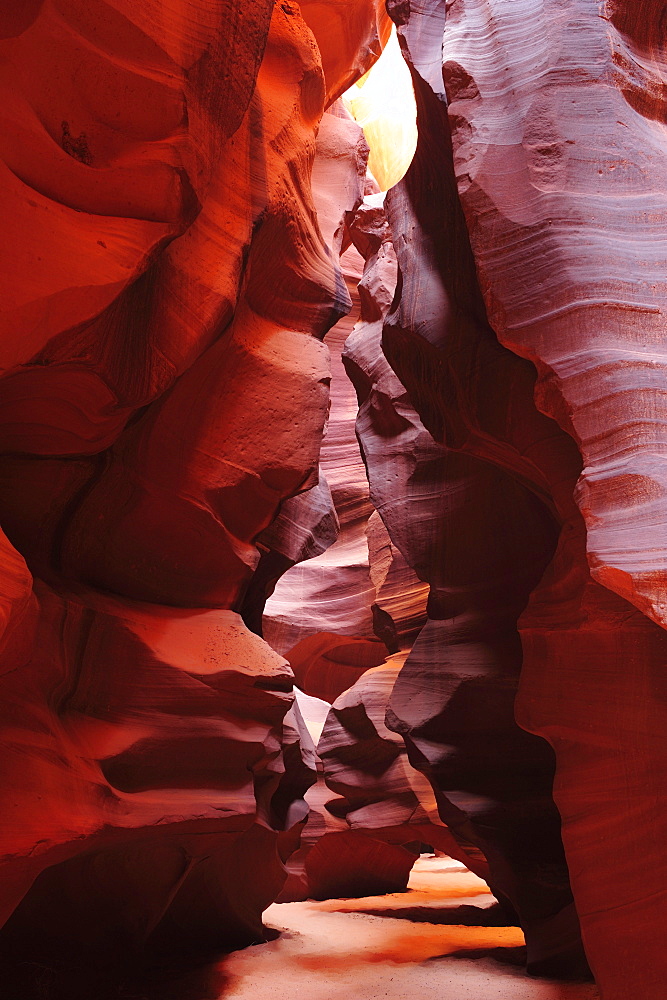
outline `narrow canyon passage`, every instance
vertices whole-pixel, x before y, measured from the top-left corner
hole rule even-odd
[[[490,912],[492,898],[485,883],[451,858],[423,857],[415,863],[407,893],[362,898],[272,905],[264,916],[269,926],[281,931],[281,939],[233,955],[220,966],[227,980],[220,1000],[291,999],[306,988],[311,1000],[403,1000],[414,995],[427,1000],[598,1000],[599,994],[594,985],[526,978],[522,968],[525,958],[522,933],[515,927],[485,926],[484,914]]]
[[[667,772],[667,239],[667,2],[656,0],[30,0],[0,9],[0,827],[0,1000],[288,1000],[305,992],[315,1000],[661,1000],[667,981],[667,833],[664,789]]]

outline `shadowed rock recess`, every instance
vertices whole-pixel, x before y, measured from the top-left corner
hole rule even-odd
[[[667,665],[667,5],[657,0],[123,0],[29,0],[0,10],[2,265],[0,271],[0,917],[1,1000],[57,1000],[101,997],[119,970],[192,966],[275,935],[261,920],[272,902],[403,892],[419,851],[446,852],[486,881],[498,902],[484,919],[522,928],[527,974],[566,979],[594,975],[602,1000],[657,1000],[665,992]],[[417,150],[405,176],[385,194],[367,164],[393,162],[391,143],[404,126],[378,114],[365,136],[340,99],[380,58],[395,30],[417,104]]]

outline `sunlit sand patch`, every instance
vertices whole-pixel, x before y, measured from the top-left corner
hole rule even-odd
[[[412,907],[417,905],[442,907],[443,902],[449,902],[453,907],[469,901],[481,906],[490,906],[494,900],[487,885],[479,878],[466,870],[454,873],[450,871],[441,874],[455,876],[446,880],[446,898],[443,900],[443,887],[439,884],[433,884],[433,875],[429,876],[421,872],[411,874],[408,892],[366,897],[358,899],[328,900],[318,904],[321,910],[344,912],[367,911],[370,907],[383,906],[389,908]]]
[[[221,965],[230,985],[219,1000],[292,1000],[304,994],[311,1000],[399,1000],[415,996],[422,1000],[600,1000],[594,985],[556,982],[527,978],[521,966],[523,937],[519,928],[453,925],[405,920],[376,912],[384,908],[390,913],[404,901],[405,906],[432,903],[441,909],[460,906],[463,899],[485,909],[494,902],[485,884],[450,858],[420,858],[407,893],[352,899],[272,905],[265,913],[265,922],[282,933],[275,941],[233,954]]]

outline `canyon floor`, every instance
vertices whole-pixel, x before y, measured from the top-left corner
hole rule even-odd
[[[597,1000],[599,994],[592,984],[556,982],[527,978],[522,969],[523,937],[518,928],[482,925],[493,921],[493,899],[485,883],[449,858],[422,857],[414,867],[408,892],[384,896],[272,905],[265,914],[265,923],[281,933],[274,941],[235,953],[222,963],[219,1000],[293,1000],[300,995],[312,1000],[399,1000],[415,997],[426,1000]]]
[[[563,983],[527,977],[523,971],[524,953],[522,932],[517,928],[493,925],[499,922],[495,902],[485,883],[451,858],[422,856],[415,864],[407,892],[362,898],[275,904],[265,911],[264,920],[276,935],[273,941],[234,952],[217,963],[183,973],[163,966],[139,979],[107,982],[107,975],[90,969],[82,978],[69,974],[62,978],[45,965],[20,966],[18,980],[4,967],[0,979],[0,1000],[299,1000],[533,1000],[599,1000],[598,990],[590,983]]]

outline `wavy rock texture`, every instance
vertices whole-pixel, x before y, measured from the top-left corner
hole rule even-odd
[[[428,621],[417,638],[392,692],[388,690],[390,726],[407,738],[412,764],[425,772],[433,783],[441,818],[462,845],[474,843],[488,858],[494,892],[517,909],[528,938],[531,969],[548,957],[543,923],[571,904],[557,813],[550,794],[553,765],[548,746],[519,730],[512,715],[521,662],[516,620],[554,545],[550,517],[523,487],[479,460],[437,443],[426,429],[382,351],[382,311],[375,322],[357,330],[346,345],[345,364],[359,394],[360,408],[357,426],[369,474],[371,497],[395,544],[430,587]],[[418,205],[416,188],[394,189],[388,197],[402,278],[397,308],[387,320],[386,334],[409,336],[405,315],[443,323],[437,276],[438,258],[429,260],[421,242],[423,232],[411,206]],[[374,249],[362,284],[369,290],[380,287],[392,255],[389,226],[378,207],[374,215],[358,224],[372,235]],[[437,163],[432,148],[413,164],[406,185],[425,164]],[[436,201],[431,187],[428,209],[434,228],[449,221],[434,211]],[[520,528],[507,530],[516,514]],[[409,365],[417,352],[405,350]]]
[[[365,475],[354,433],[355,397],[341,367],[340,351],[358,316],[358,298],[356,286],[361,274],[359,257],[348,253],[340,292],[351,305],[350,312],[329,331],[325,341],[331,353],[331,403],[320,459],[320,476],[328,482],[340,528],[338,540],[319,556],[295,567],[283,576],[267,604],[262,632],[273,648],[284,653],[302,639],[321,631],[373,638],[371,605],[375,595],[369,572],[365,527],[372,512]],[[313,175],[313,190],[321,227],[336,258],[343,249],[346,216],[355,211],[362,198],[368,151],[362,132],[340,105],[335,105],[322,120]]]
[[[298,689],[309,695],[331,704],[369,669],[383,663],[388,653],[384,644],[377,640],[340,636],[333,633],[317,633],[303,640],[290,650],[287,655]]]
[[[323,232],[335,251],[349,245],[340,258],[353,306],[350,314],[339,321],[325,337],[332,354],[332,404],[321,454],[321,474],[329,481],[340,526],[340,538],[323,554],[293,567],[282,577],[267,604],[263,622],[263,635],[289,659],[299,689],[331,704],[370,669],[383,663],[388,653],[409,645],[423,623],[426,590],[395,547],[369,498],[367,478],[355,432],[356,394],[345,373],[341,352],[352,331],[378,321],[388,309],[396,277],[395,258],[387,256],[388,266],[374,288],[358,287],[365,256],[375,255],[381,243],[375,230],[381,214],[381,195],[362,200],[368,151],[360,129],[342,109],[323,118],[314,170],[314,195]],[[399,845],[420,840],[419,824],[430,827],[417,806],[408,778],[401,768],[384,782],[378,782],[373,794],[383,806],[364,823],[351,824],[332,802],[326,765],[319,764],[318,783],[307,792],[310,815],[302,836],[301,848],[288,862],[290,877],[280,897],[282,901],[405,889],[415,855]],[[329,752],[337,743],[340,755],[355,756],[360,784],[364,781],[364,763],[358,758],[357,737],[340,728],[329,740]],[[398,787],[413,804],[400,823],[394,822],[391,802]],[[385,672],[383,715],[396,667]],[[434,839],[449,845],[446,829],[439,823]],[[425,784],[419,774],[413,773],[412,782]],[[405,755],[402,739],[393,737]]]
[[[485,860],[470,843],[463,847],[441,821],[433,792],[427,780],[409,764],[404,739],[387,729],[384,720],[389,697],[406,654],[402,652],[375,666],[366,666],[358,680],[335,699],[325,719],[317,745],[318,781],[304,795],[311,811],[302,834],[300,848],[287,862],[290,875],[278,901],[284,902],[309,898],[352,897],[404,891],[420,846],[426,845],[458,858],[484,879],[490,876]],[[309,652],[307,677],[299,676],[298,662],[295,667],[297,682],[311,694],[322,689],[322,681],[333,677],[333,670]],[[341,688],[349,675],[339,669]]]
[[[423,776],[409,764],[405,744],[401,737],[387,728],[385,721],[387,704],[406,654],[397,654],[382,665],[369,669],[352,687],[337,698],[325,722],[317,748],[328,787],[338,795],[327,804],[328,811],[346,820],[351,830],[394,845],[424,843],[461,859],[471,869],[487,879],[489,875],[488,866],[473,851],[466,853],[441,821],[433,791]],[[387,876],[371,869],[368,874],[379,879]],[[405,872],[404,889],[414,857]]]
[[[453,452],[468,516],[477,524],[471,551],[485,550],[463,604],[455,589],[447,592],[437,612],[448,659],[461,656],[467,640],[483,638],[474,670],[498,658],[502,633],[510,641],[519,612],[524,664],[517,713],[523,727],[550,740],[558,758],[555,790],[586,950],[605,1000],[654,996],[667,971],[659,938],[667,895],[663,874],[664,815],[654,812],[664,780],[664,750],[658,747],[665,720],[658,673],[664,660],[665,514],[662,454],[665,423],[664,392],[660,382],[665,265],[659,231],[664,208],[663,134],[657,124],[664,71],[658,40],[662,4],[596,3],[579,0],[531,5],[500,0],[459,0],[449,5],[443,57],[440,50],[445,4],[434,2],[391,5],[418,90],[420,146],[411,174],[389,200],[402,274],[401,300],[385,328],[384,349],[429,430]],[[434,768],[440,788],[451,764],[432,746],[431,705],[414,708],[431,684],[419,679],[417,657],[427,671],[435,656],[424,647],[431,625],[423,633],[393,694],[394,722],[417,748],[422,737],[425,768]],[[506,648],[516,676],[522,657],[514,637]],[[495,540],[484,531],[497,518]]]
[[[303,17],[314,34],[321,52],[327,91],[327,107],[341,96],[348,87],[371,68],[389,37],[391,26],[383,0],[305,0],[300,5]]]
[[[663,119],[665,64],[661,45],[664,4],[616,2],[601,4],[582,2],[546,4],[531,14],[531,29],[520,18],[521,4],[462,2],[453,7],[446,34],[445,69],[460,190],[489,316],[501,342],[537,366],[536,404],[576,442],[583,466],[573,492],[580,514],[569,517],[562,531],[559,555],[521,622],[526,664],[519,711],[522,723],[554,744],[558,759],[557,795],[587,952],[605,1000],[654,996],[667,973],[660,931],[667,914],[667,876],[662,859],[666,829],[664,810],[655,810],[665,781],[665,755],[660,734],[666,722],[661,676],[667,642],[667,508],[664,308],[666,256],[662,232],[666,215]],[[520,65],[507,58],[508,46],[524,54]],[[486,40],[484,55],[471,39],[481,32]],[[568,480],[580,469],[570,466]]]
[[[338,102],[322,119],[313,174],[313,192],[322,231],[335,256],[342,252],[340,260],[352,308],[326,335],[325,344],[330,348],[332,373],[331,406],[320,458],[320,482],[328,482],[341,532],[332,546],[283,574],[267,604],[263,621],[263,634],[274,649],[290,657],[290,649],[321,632],[370,640],[381,639],[391,653],[410,643],[423,621],[425,590],[393,545],[370,500],[366,474],[355,433],[357,401],[341,360],[342,348],[357,323],[369,323],[380,307],[358,285],[363,274],[365,246],[357,216],[367,214],[361,204],[364,193],[368,149],[360,129]],[[387,309],[393,291],[384,290],[382,308]]]
[[[386,34],[388,20],[375,3],[343,3],[335,16],[346,29],[345,73],[334,58],[325,78],[316,38],[327,35],[314,3],[307,12],[314,36],[294,3],[224,0],[207,3],[47,0],[2,14],[2,196],[7,235],[3,255],[2,401],[0,405],[0,517],[8,539],[2,546],[2,815],[2,948],[13,956],[92,952],[113,962],[149,948],[181,952],[235,947],[262,937],[261,910],[278,894],[305,815],[302,796],[314,775],[308,749],[298,750],[298,719],[284,721],[293,699],[290,665],[244,626],[245,600],[261,558],[256,542],[264,530],[289,540],[279,555],[290,561],[331,540],[336,528],[324,485],[317,493],[319,446],[328,405],[329,355],[320,339],[350,305],[340,273],[319,227],[310,191],[315,135],[328,96],[376,56],[367,43]],[[310,524],[290,510],[289,499],[308,491]],[[299,519],[300,541],[283,528],[290,517]]]
[[[62,947],[61,934],[67,934],[72,949],[110,954],[167,944],[206,949],[261,938],[261,911],[278,891],[284,876],[277,849],[283,817],[276,808],[285,765],[281,757],[282,719],[291,702],[289,665],[244,628],[239,617],[232,611],[175,609],[122,602],[90,593],[64,595],[35,584],[40,613],[34,652],[25,668],[3,676],[3,781],[8,809],[3,826],[3,853],[15,855],[7,865],[3,896],[3,947],[20,951],[33,934],[42,949]],[[207,883],[217,888],[210,898],[201,897]],[[47,691],[46,704],[36,696]]]
[[[364,871],[401,885],[409,859],[401,844],[427,826],[485,851],[495,892],[520,914],[532,972],[580,971],[579,932],[550,788],[556,750],[555,792],[586,951],[605,1000],[655,1000],[667,977],[662,939],[667,893],[664,860],[664,665],[667,618],[664,337],[665,109],[664,4],[651,0],[388,0],[417,94],[420,137],[414,166],[387,198],[395,255],[378,195],[366,195],[364,142],[336,99],[376,59],[390,26],[381,0],[275,3],[271,0],[31,0],[0,11],[0,194],[5,235],[0,272],[0,789],[0,951],[27,973],[45,960],[92,957],[106,969],[150,951],[181,955],[221,950],[262,939],[261,912],[284,885],[286,859],[305,841],[294,878],[322,895],[359,884]],[[341,793],[332,815],[312,744],[291,693],[295,672],[304,688],[335,702],[320,745],[330,781]],[[361,456],[352,431],[357,406],[343,364],[359,396]],[[433,791],[407,768],[399,736]],[[333,406],[321,455],[333,367]]]

